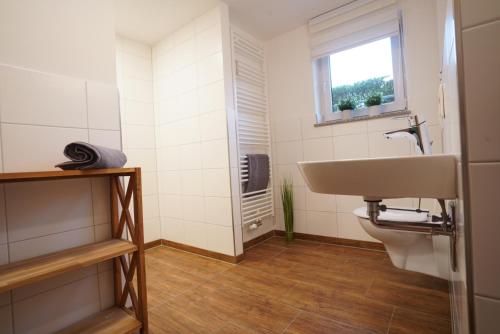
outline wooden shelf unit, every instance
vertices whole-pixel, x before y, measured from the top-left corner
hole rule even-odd
[[[143,228],[141,172],[140,168],[115,168],[78,171],[55,171],[12,173],[0,173],[0,184],[5,183],[26,182],[81,178],[109,177],[110,181],[110,203],[112,231],[113,239],[107,241],[90,244],[0,266],[0,293],[29,284],[73,270],[85,267],[108,260],[113,259],[115,307],[103,311],[65,329],[60,333],[132,333],[138,330],[142,333],[148,333],[148,321]],[[121,177],[129,177],[127,189],[122,187]],[[121,239],[126,232],[131,241]],[[133,218],[129,209],[131,202],[133,203]],[[131,302],[131,308],[126,307],[128,298]],[[137,282],[137,293],[134,285],[134,277]]]

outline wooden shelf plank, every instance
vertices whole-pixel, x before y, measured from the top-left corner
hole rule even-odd
[[[71,334],[75,333],[86,334],[108,334],[112,333],[127,334],[136,332],[137,330],[141,328],[141,323],[122,309],[117,307],[114,307],[87,318],[63,330],[58,332],[58,334]]]
[[[9,290],[29,284],[73,270],[85,267],[125,254],[133,252],[137,250],[137,246],[128,241],[117,239],[113,239],[107,241],[86,245],[17,262],[6,265],[0,266],[0,293]]]
[[[136,168],[110,168],[108,169],[100,169],[78,170],[72,170],[64,171],[60,170],[33,172],[11,173],[0,173],[0,183],[26,182],[31,181],[39,181],[61,179],[82,178],[112,176],[130,176],[136,172]]]

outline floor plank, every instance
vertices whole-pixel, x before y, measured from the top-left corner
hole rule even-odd
[[[244,261],[237,265],[230,264],[165,247],[159,247],[149,250],[146,254],[148,296],[151,330],[154,334],[187,333],[230,334],[285,333],[289,334],[306,333],[427,333],[432,334],[451,333],[448,287],[447,281],[395,268],[385,252],[298,240],[288,244],[281,237],[273,237],[246,250]]]

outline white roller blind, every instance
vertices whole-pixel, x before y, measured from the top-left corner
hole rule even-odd
[[[398,11],[397,0],[358,0],[347,5],[321,15],[309,21],[309,33],[312,58],[317,59],[342,50],[370,41],[399,33],[399,15]]]

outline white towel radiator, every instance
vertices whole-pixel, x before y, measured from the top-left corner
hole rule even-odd
[[[239,164],[239,172],[242,192],[248,179],[248,163],[245,154],[268,154],[270,162],[270,181],[267,189],[253,192],[240,194],[242,225],[258,222],[267,217],[274,216],[274,203],[272,177],[272,163],[271,140],[269,125],[266,77],[266,70],[264,50],[261,44],[243,31],[232,27],[232,47],[237,127],[238,150],[240,155]]]

